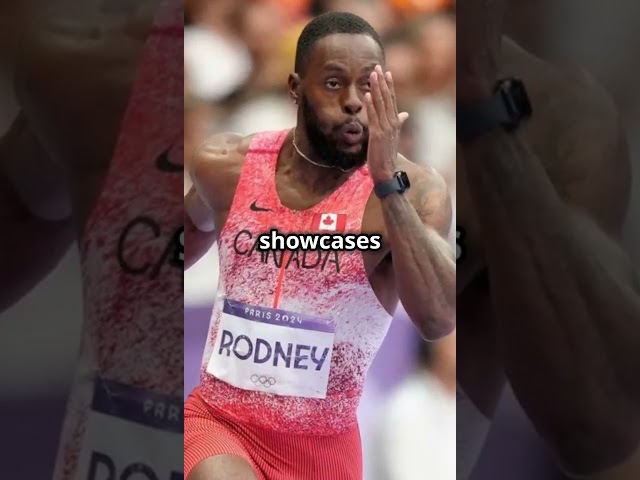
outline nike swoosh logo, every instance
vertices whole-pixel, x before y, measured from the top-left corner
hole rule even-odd
[[[256,205],[256,201],[254,201],[250,206],[250,210],[257,212],[266,212],[271,211],[271,209],[259,207]]]
[[[156,162],[156,167],[161,171],[169,173],[184,172],[184,165],[171,162],[170,155],[171,147],[163,152],[157,157]]]

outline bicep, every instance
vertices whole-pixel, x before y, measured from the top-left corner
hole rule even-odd
[[[585,214],[598,224],[603,231],[614,238],[619,239],[625,218],[630,196],[631,180],[630,155],[625,131],[615,105],[607,92],[592,79],[584,74],[578,83],[571,84],[572,88],[566,95],[566,100],[554,103],[555,107],[548,114],[554,120],[551,125],[554,131],[552,143],[556,161],[548,166],[548,172],[551,180],[563,201],[575,211]]]
[[[597,252],[598,257],[618,279],[631,280],[632,270],[628,256],[621,247],[621,238],[630,196],[631,182],[630,160],[626,138],[623,130],[614,114],[610,112],[599,119],[592,117],[583,119],[578,129],[567,135],[566,161],[568,166],[568,181],[558,185],[557,190],[565,205],[569,208],[574,220],[575,235],[583,239],[591,252]]]
[[[584,213],[597,223],[602,230],[616,239],[620,236],[627,212],[631,186],[631,172],[628,148],[625,135],[613,119],[610,126],[593,127],[583,132],[584,138],[598,138],[597,144],[575,145],[568,164],[577,165],[575,178],[559,189],[565,203],[578,212]]]

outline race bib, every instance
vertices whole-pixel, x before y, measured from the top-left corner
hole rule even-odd
[[[208,373],[238,388],[281,395],[325,399],[335,335],[335,324],[332,320],[309,316],[284,310],[256,306],[225,299],[215,345],[207,367]]]
[[[97,379],[95,387],[92,406],[89,416],[85,438],[79,461],[79,479],[95,480],[183,480],[184,451],[183,428],[183,398],[144,391],[110,381]]]

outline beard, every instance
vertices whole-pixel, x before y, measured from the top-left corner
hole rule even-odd
[[[329,135],[323,134],[322,123],[317,114],[309,104],[305,95],[301,95],[301,105],[303,116],[303,123],[311,149],[316,156],[321,159],[323,164],[347,170],[359,167],[366,163],[368,147],[369,130],[367,126],[362,125],[363,129],[363,138],[360,151],[353,153],[347,152],[340,148],[338,144],[338,133],[340,129],[344,124],[333,127]]]

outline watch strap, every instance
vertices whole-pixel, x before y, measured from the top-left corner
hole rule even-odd
[[[395,175],[392,179],[385,181],[379,183],[374,186],[374,190],[376,194],[379,198],[383,198],[393,193],[400,192],[400,193],[404,192],[404,189],[400,183],[399,179]]]
[[[462,140],[467,140],[478,136],[487,131],[509,124],[512,120],[507,109],[503,95],[498,90],[489,97],[483,99],[471,105],[456,108],[456,120],[457,136]]]

